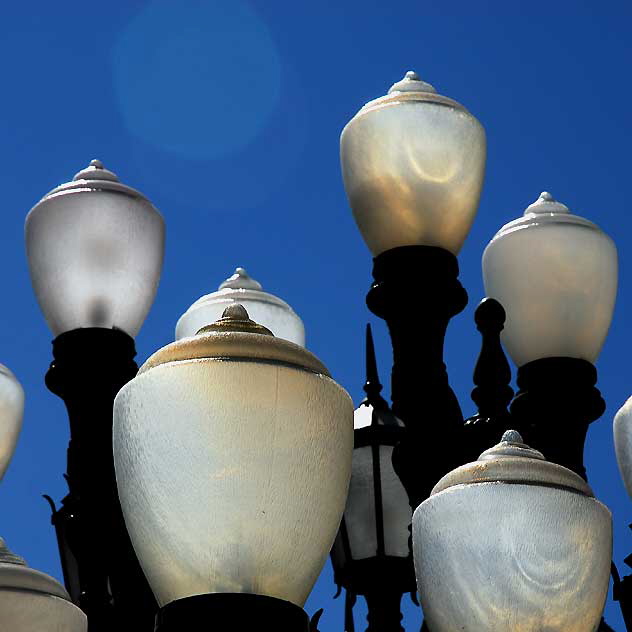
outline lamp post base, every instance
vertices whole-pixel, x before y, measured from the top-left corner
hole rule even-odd
[[[292,603],[281,599],[260,595],[244,593],[211,593],[175,600],[160,609],[156,617],[155,632],[201,632],[225,629],[234,632],[251,632],[255,630],[273,630],[277,632],[309,632],[309,618],[303,609]]]

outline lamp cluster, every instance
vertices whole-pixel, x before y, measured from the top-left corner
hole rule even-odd
[[[136,367],[134,340],[154,300],[162,267],[165,229],[163,217],[145,196],[123,183],[97,160],[38,202],[26,218],[26,247],[34,291],[55,339],[46,385],[66,403],[70,426],[66,498],[51,505],[66,587],[29,567],[0,542],[0,629],[27,630],[174,632],[224,625],[236,630],[317,631],[302,608],[330,552],[336,584],[346,591],[345,632],[354,630],[353,606],[359,594],[367,599],[369,632],[401,632],[401,595],[419,596],[430,632],[545,630],[552,632],[608,630],[602,618],[611,569],[612,515],[589,488],[582,455],[588,425],[604,413],[594,365],[610,326],[617,291],[617,253],[613,241],[593,223],[576,215],[546,192],[494,236],[482,255],[486,298],[475,313],[483,344],[474,375],[477,414],[466,420],[450,387],[443,357],[443,342],[450,319],[465,308],[468,296],[458,279],[457,255],[475,218],[484,177],[486,146],[484,127],[464,107],[409,71],[387,94],[363,106],[340,136],[343,180],[354,218],[374,258],[367,307],[387,323],[393,349],[391,405],[382,397],[371,331],[367,328],[366,398],[354,412],[350,397],[306,346],[303,322],[287,303],[266,291],[241,267],[215,291],[194,302],[178,321],[174,340]],[[21,425],[24,394],[9,370],[0,366],[0,478],[8,465]],[[632,398],[615,420],[616,456],[632,496]],[[624,615],[632,609],[632,591],[625,579],[616,584]],[[516,396],[501,341],[518,368]]]

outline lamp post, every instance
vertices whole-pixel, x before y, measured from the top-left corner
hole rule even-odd
[[[229,624],[233,630],[251,630],[253,626],[290,632],[307,631],[308,621],[302,608],[331,548],[342,514],[350,475],[353,438],[352,404],[346,392],[332,380],[322,362],[300,346],[273,336],[268,329],[251,321],[241,304],[228,306],[222,318],[192,337],[184,338],[157,351],[118,394],[114,406],[114,453],[118,487],[126,522],[138,557],[160,606],[156,631],[167,632]]]
[[[449,452],[438,454],[446,438],[458,431],[463,421],[460,407],[449,385],[443,358],[443,341],[450,318],[466,306],[467,294],[458,280],[457,255],[474,219],[482,187],[486,153],[485,133],[479,122],[459,103],[438,93],[433,86],[421,80],[415,72],[408,72],[404,78],[392,86],[386,95],[368,103],[351,119],[342,132],[340,145],[343,180],[351,208],[361,233],[373,255],[373,284],[367,296],[368,309],[387,322],[393,348],[392,397],[394,414],[403,421],[408,431],[408,441],[395,449],[394,464],[414,508],[426,497],[440,476],[462,462],[460,455]]]
[[[156,607],[124,527],[117,494],[112,455],[112,404],[117,391],[136,374],[134,335],[138,332],[152,303],[160,275],[164,246],[164,223],[159,213],[143,195],[122,183],[96,159],[69,182],[50,191],[28,214],[25,227],[27,255],[34,291],[54,336],[53,361],[46,376],[46,386],[66,403],[71,428],[66,479],[70,490],[58,511],[51,501],[65,580],[74,601],[89,615],[90,631],[137,630],[152,625]]]
[[[617,287],[617,252],[613,241],[592,222],[571,213],[568,208],[545,192],[525,210],[524,216],[503,226],[486,248],[483,257],[483,275],[487,294],[499,300],[507,312],[507,322],[501,337],[518,368],[517,382],[520,389],[511,405],[512,420],[530,445],[544,453],[549,460],[568,467],[586,479],[583,461],[584,444],[588,425],[603,414],[606,405],[595,387],[597,376],[594,364],[606,337],[614,309]]]

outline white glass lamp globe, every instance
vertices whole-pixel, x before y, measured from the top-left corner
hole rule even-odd
[[[392,86],[387,95],[367,103],[345,126],[340,139],[342,174],[348,199],[361,234],[374,256],[395,247],[413,245],[438,246],[457,255],[469,231],[477,210],[484,176],[486,156],[486,139],[483,127],[461,104],[437,93],[433,86],[419,79],[415,72],[407,72],[405,78]]]
[[[0,364],[0,480],[3,477],[14,453],[18,437],[22,426],[24,405],[24,392],[22,386],[8,368]]]
[[[632,397],[630,397],[615,415],[613,427],[615,450],[619,470],[627,491],[632,499]]]
[[[70,330],[83,327],[120,328],[132,337],[137,334],[154,300],[163,261],[165,230],[162,216],[141,193],[119,182],[117,176],[103,167],[99,161],[93,160],[89,167],[76,174],[73,180],[52,190],[29,212],[25,223],[26,246],[32,283],[36,296],[50,328],[55,336]]]
[[[371,441],[370,433],[372,425],[377,432],[387,434],[391,428],[402,429],[404,424],[390,411],[376,411],[371,405],[362,404],[354,413],[355,448],[353,453],[352,472],[348,495],[343,519],[348,547],[347,551],[340,534],[331,553],[335,565],[342,567],[353,560],[361,560],[374,557],[379,554],[387,556],[407,558],[409,554],[409,526],[412,514],[407,494],[392,465],[392,454],[395,441]],[[377,525],[378,511],[375,506],[379,499],[381,503],[379,514],[382,518],[381,525]],[[375,471],[379,472],[379,480],[375,479]]]
[[[195,336],[178,340],[155,353],[141,368],[137,376],[122,388],[115,399],[113,445],[118,488],[125,520],[135,551],[160,606],[194,595],[213,593],[250,593],[282,599],[302,607],[328,555],[342,516],[350,475],[353,444],[353,405],[348,395],[332,378],[317,358],[298,345],[272,336],[267,329],[251,321],[242,306],[234,305],[226,309],[224,317]]]
[[[528,206],[523,216],[503,226],[484,250],[482,264],[486,295],[497,299],[504,307],[507,317],[502,336],[503,343],[516,364],[520,366],[534,360],[550,357],[567,357],[583,359],[594,363],[605,340],[613,313],[617,290],[618,268],[616,247],[612,239],[590,221],[570,213],[568,207],[554,200],[550,193],[544,192],[536,202]]]
[[[441,479],[428,498],[414,511],[412,531],[417,583],[425,618],[432,632],[452,632],[456,630],[471,630],[491,632],[569,632],[595,632],[600,621],[608,592],[612,549],[612,524],[609,510],[594,498],[588,485],[574,472],[545,460],[540,453],[525,446],[517,432],[508,430],[500,444],[482,454],[478,461],[457,468]]]
[[[302,320],[286,302],[275,296],[262,290],[261,284],[247,274],[245,268],[237,267],[233,275],[224,281],[219,287],[217,291],[204,296],[194,302],[180,318],[176,326],[175,340],[194,335],[203,327],[217,321],[228,306],[238,303],[244,306],[252,319],[267,328],[277,337],[305,346],[305,330]]]
[[[3,541],[0,537],[0,630],[11,632],[87,632],[87,618],[83,611],[71,602],[68,594],[61,584],[51,577],[39,571],[27,567],[23,559],[10,552]]]

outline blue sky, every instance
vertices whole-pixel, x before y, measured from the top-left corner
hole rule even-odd
[[[365,102],[382,94],[409,69],[415,69],[440,92],[463,103],[485,126],[488,137],[487,174],[478,216],[459,259],[471,303],[451,324],[445,349],[451,380],[466,415],[474,410],[468,396],[479,342],[471,317],[483,291],[479,261],[485,245],[501,225],[517,216],[546,189],[575,211],[596,222],[617,241],[620,258],[620,289],[611,332],[597,364],[608,412],[590,429],[585,458],[594,493],[614,511],[616,563],[632,551],[632,507],[618,476],[612,444],[611,417],[632,392],[629,356],[632,309],[632,220],[630,212],[630,84],[632,4],[614,1],[408,2],[304,2],[228,0],[128,0],[116,3],[40,2],[4,4],[0,42],[0,141],[0,188],[4,194],[0,246],[4,301],[0,322],[0,361],[12,369],[24,385],[27,397],[24,427],[13,462],[3,482],[0,533],[33,566],[60,577],[57,549],[43,493],[63,497],[67,427],[63,404],[44,387],[43,377],[50,360],[50,336],[31,290],[23,244],[23,217],[41,196],[98,157],[124,181],[145,193],[163,213],[168,227],[165,266],[156,301],[137,339],[139,361],[172,339],[176,319],[197,297],[212,290],[239,265],[292,305],[306,323],[308,347],[327,364],[335,378],[359,401],[362,396],[364,323],[373,322],[383,381],[388,382],[390,354],[386,328],[368,313],[363,300],[371,279],[371,258],[356,229],[346,201],[339,170],[338,139],[342,127]],[[342,630],[342,602],[330,600],[335,590],[327,567],[307,604],[309,612],[323,606],[322,632]],[[611,626],[623,630],[617,606],[610,603],[606,611]],[[406,607],[411,630],[418,628],[419,611]],[[356,625],[364,628],[359,607]]]

